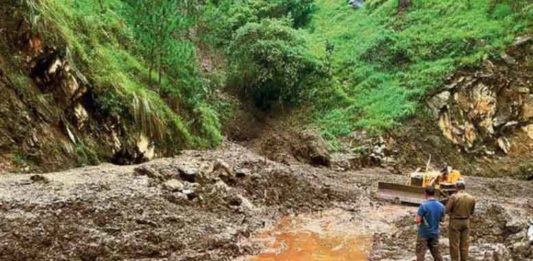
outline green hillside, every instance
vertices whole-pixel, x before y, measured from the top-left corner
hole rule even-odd
[[[170,128],[187,143],[213,144],[220,140],[219,125],[216,113],[205,99],[215,86],[209,86],[210,81],[197,71],[195,38],[226,56],[228,67],[221,72],[227,80],[224,85],[246,89],[259,108],[266,109],[279,102],[292,105],[306,102],[314,104],[316,122],[320,125],[325,136],[332,137],[347,134],[357,128],[377,132],[390,128],[420,111],[420,102],[428,92],[440,86],[445,78],[458,68],[477,65],[485,56],[495,54],[510,43],[516,35],[527,30],[533,17],[533,5],[526,0],[518,1],[475,0],[467,1],[415,1],[407,10],[399,11],[396,0],[369,0],[361,10],[352,8],[343,0],[298,0],[272,1],[256,0],[195,2],[163,1],[148,3],[115,0],[98,2],[86,1],[51,0],[35,6],[34,12],[46,21],[39,24],[49,30],[55,27],[59,38],[63,38],[94,81],[102,109],[121,111],[131,106],[132,97],[139,100],[149,108],[139,125],[156,136],[162,136],[161,130]],[[151,32],[161,23],[173,28],[162,28],[160,33]],[[166,11],[165,6],[178,6],[177,11]],[[174,107],[185,110],[179,114]],[[194,28],[196,36],[189,34]],[[326,44],[331,48],[328,56]]]
[[[130,122],[131,127],[143,132],[160,143],[158,145],[172,149],[188,146],[206,146],[219,143],[221,139],[217,115],[206,100],[210,88],[207,77],[198,71],[194,45],[187,33],[194,25],[196,14],[196,7],[180,1],[152,1],[146,2],[111,0],[107,1],[83,1],[55,0],[43,1],[39,3],[29,0],[25,6],[28,10],[29,18],[34,24],[34,33],[42,35],[46,44],[58,46],[66,46],[72,52],[72,58],[92,83],[97,108],[104,114],[116,114]]]
[[[375,134],[399,126],[405,119],[425,114],[424,103],[427,95],[441,87],[446,77],[461,68],[478,66],[486,57],[495,57],[518,36],[530,32],[533,19],[533,4],[526,0],[413,1],[407,9],[398,11],[397,0],[368,0],[362,9],[354,9],[343,0],[156,0],[152,1],[118,0],[95,1],[83,0],[6,0],[0,9],[2,29],[6,36],[0,39],[0,71],[7,76],[7,85],[30,113],[36,110],[50,111],[53,117],[42,124],[55,131],[48,143],[57,151],[84,164],[109,159],[122,154],[137,158],[130,150],[145,135],[158,156],[173,155],[181,149],[217,146],[222,140],[224,126],[238,105],[248,111],[262,110],[264,115],[294,111],[305,112],[298,119],[313,127],[317,127],[330,142],[361,128]],[[61,107],[58,103],[58,86],[69,86],[53,83],[43,86],[33,72],[46,57],[52,54],[66,61],[76,72],[74,77],[83,83],[83,97]],[[5,152],[6,158],[26,158],[34,142],[30,140],[24,150],[12,144]],[[76,110],[81,107],[89,112],[90,123],[71,133],[76,124]],[[52,141],[59,136],[73,144],[62,146]]]
[[[310,34],[308,42],[312,51],[319,57],[326,57],[325,43],[329,42],[333,47],[332,62],[334,80],[330,85],[322,87],[322,97],[317,98],[317,119],[327,136],[344,135],[357,128],[361,128],[378,131],[392,127],[404,119],[418,113],[425,94],[442,86],[443,80],[458,68],[478,65],[486,56],[493,55],[511,43],[516,35],[530,29],[533,18],[533,4],[529,1],[505,1],[483,0],[459,1],[448,0],[436,1],[413,1],[412,7],[399,13],[396,0],[376,0],[366,1],[363,9],[352,9],[344,1],[328,0],[316,0],[316,10],[309,28]]]

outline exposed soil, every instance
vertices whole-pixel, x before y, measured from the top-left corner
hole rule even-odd
[[[302,249],[324,254],[325,259],[311,257],[307,260],[344,260],[340,257],[359,257],[375,260],[406,260],[413,257],[416,227],[413,223],[413,215],[416,208],[377,201],[372,197],[378,181],[405,182],[407,177],[391,174],[383,168],[341,172],[300,163],[281,164],[266,159],[241,146],[226,142],[220,149],[209,151],[187,151],[174,158],[161,159],[138,166],[115,166],[107,164],[95,167],[75,169],[64,172],[36,175],[7,174],[0,179],[0,260],[191,260],[292,260]],[[531,258],[531,242],[527,235],[529,220],[533,219],[533,187],[531,181],[467,177],[468,190],[479,199],[479,210],[473,223],[473,245],[471,251],[475,258],[494,255],[521,260]],[[270,254],[274,259],[260,259]],[[356,251],[347,245],[357,245]],[[446,245],[445,232],[442,241]],[[279,255],[288,257],[275,259]]]

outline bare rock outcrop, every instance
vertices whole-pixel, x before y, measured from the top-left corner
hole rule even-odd
[[[525,58],[527,55],[531,55],[531,37],[521,37],[516,40],[516,46],[502,53],[498,57],[485,60],[481,68],[473,72],[469,71],[460,72],[451,77],[442,91],[435,94],[427,101],[428,106],[438,120],[438,124],[444,136],[467,152],[477,152],[481,150],[490,155],[497,151],[507,154],[512,150],[513,144],[512,138],[516,132],[524,131],[532,138],[530,127],[533,121],[533,77],[530,73],[531,69]],[[527,142],[533,143],[533,138]]]

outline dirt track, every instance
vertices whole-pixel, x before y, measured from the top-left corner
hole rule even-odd
[[[412,222],[415,208],[373,201],[373,195],[377,181],[404,182],[405,177],[393,175],[382,169],[368,169],[356,172],[338,172],[325,168],[316,168],[303,164],[283,164],[270,161],[238,145],[226,142],[220,149],[209,151],[187,151],[174,158],[162,159],[138,166],[120,167],[106,164],[99,166],[41,175],[8,174],[0,177],[0,260],[116,260],[133,259],[156,260],[230,260],[238,258],[248,260],[273,247],[260,240],[265,233],[275,235],[281,221],[288,219],[300,225],[284,232],[308,231],[307,222],[318,222],[320,229],[315,231],[319,239],[333,230],[337,235],[358,235],[369,246],[360,250],[370,260],[407,260],[413,257],[416,226]],[[497,260],[489,258],[499,254],[500,260],[514,256],[515,260],[525,260],[533,257],[527,231],[533,216],[533,182],[507,179],[490,179],[467,177],[466,181],[470,192],[479,198],[479,209],[473,222],[473,244],[471,251],[476,260]],[[340,251],[338,256],[328,260],[345,260]],[[442,242],[444,249],[447,241],[444,236]],[[284,251],[283,246],[275,251]],[[298,260],[293,258],[276,260]]]

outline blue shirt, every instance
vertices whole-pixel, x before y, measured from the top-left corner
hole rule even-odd
[[[439,227],[440,222],[445,214],[445,208],[443,204],[433,198],[422,203],[419,208],[417,214],[422,217],[422,222],[419,226],[418,231],[418,236],[425,238],[437,238],[440,232]]]

